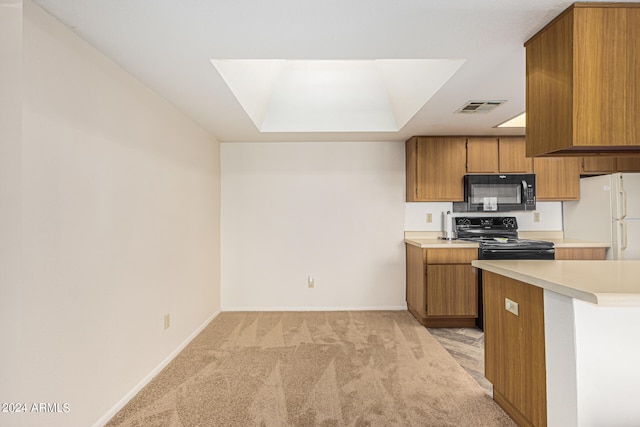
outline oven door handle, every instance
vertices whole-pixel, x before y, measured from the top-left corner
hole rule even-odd
[[[551,259],[555,259],[555,248],[550,248],[548,249],[534,249],[518,250],[514,251],[502,249],[481,249],[479,255],[479,259],[492,260],[520,260]]]
[[[555,253],[555,248],[535,249],[525,249],[519,250],[497,249],[490,249],[486,248],[481,250],[484,252],[495,253],[517,253],[522,252],[543,253]]]

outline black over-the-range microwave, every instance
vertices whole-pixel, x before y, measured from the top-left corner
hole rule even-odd
[[[495,174],[491,175],[464,175],[464,189],[465,203],[454,203],[454,211],[482,212],[501,211],[527,211],[536,209],[536,195],[535,174]]]

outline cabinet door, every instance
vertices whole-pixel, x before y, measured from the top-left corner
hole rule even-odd
[[[582,160],[582,173],[587,174],[612,173],[616,171],[616,157],[584,157]]]
[[[533,173],[533,159],[526,157],[526,145],[524,137],[499,138],[499,169],[501,173]]]
[[[534,158],[534,171],[536,175],[536,194],[537,200],[579,200],[580,178],[580,171],[581,165],[580,158],[569,157],[563,158],[560,157],[556,158]]]
[[[469,265],[463,264],[439,265],[435,265],[427,264],[427,285],[426,289],[427,309],[428,316],[462,316],[477,317],[478,313],[478,295],[477,276],[476,269]]]
[[[462,201],[464,197],[463,179],[465,174],[466,145],[466,138],[446,137],[418,137],[417,141],[416,164],[416,201]]]
[[[467,173],[499,173],[498,154],[498,139],[494,138],[467,138]]]
[[[622,172],[640,172],[640,157],[623,157],[617,157],[617,171]]]

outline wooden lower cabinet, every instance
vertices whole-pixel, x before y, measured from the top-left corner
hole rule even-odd
[[[521,426],[547,426],[545,341],[544,320],[544,306],[543,289],[512,279],[489,272],[483,271],[485,363],[485,376],[494,385],[494,400]],[[505,308],[506,298],[518,304],[518,316]]]
[[[579,248],[555,248],[555,260],[604,260],[606,257],[606,248],[600,247],[593,248],[585,247]]]
[[[429,316],[470,316],[477,317],[478,313],[478,307],[477,276],[476,269],[469,265],[458,264],[460,265],[427,265],[426,275],[427,314]]]
[[[544,289],[486,271],[482,271],[483,292],[485,356],[485,376],[493,384],[494,400],[521,426],[547,426],[546,369],[544,311]],[[606,248],[595,247],[556,248],[556,260],[605,260]],[[507,299],[518,305],[517,315],[506,309]]]
[[[406,263],[407,267],[406,288],[406,296],[408,309],[422,324],[427,315],[426,310],[426,276],[425,272],[426,258],[426,251],[418,247],[412,245],[406,244]]]
[[[421,324],[430,327],[475,327],[475,320],[478,315],[478,289],[477,270],[471,266],[471,261],[477,258],[477,249],[473,248],[455,249],[424,249],[407,244],[406,248],[407,252],[407,301],[408,309]]]

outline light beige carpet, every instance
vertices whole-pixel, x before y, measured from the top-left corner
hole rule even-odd
[[[514,426],[513,422],[430,334],[406,311],[377,311],[373,312],[278,312],[222,313],[180,354],[109,422],[108,426],[391,426]]]

